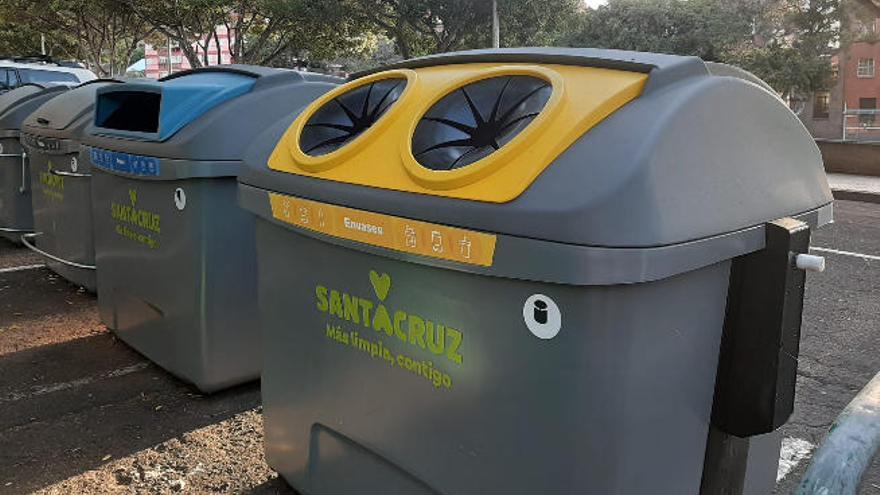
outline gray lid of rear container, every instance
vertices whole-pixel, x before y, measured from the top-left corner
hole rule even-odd
[[[90,121],[94,107],[97,92],[100,88],[114,84],[120,84],[121,81],[104,79],[91,81],[76,87],[44,103],[25,119],[22,130],[29,133],[49,136],[59,138],[78,138]]]
[[[18,132],[27,117],[37,108],[48,100],[70,89],[66,86],[51,86],[45,87],[32,84],[26,84],[0,95],[0,130]]]

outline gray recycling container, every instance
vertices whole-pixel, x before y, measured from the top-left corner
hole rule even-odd
[[[94,121],[83,141],[92,167],[92,198],[99,312],[103,320],[120,339],[173,374],[207,393],[260,377],[260,351],[256,304],[256,285],[253,219],[236,206],[236,176],[241,169],[241,155],[254,134],[264,131],[266,123],[286,117],[335,85],[323,76],[249,66],[222,66],[179,73],[158,82],[131,82],[98,89]]]
[[[315,495],[355,493],[418,494],[702,494],[772,491],[779,454],[779,428],[791,413],[805,272],[798,268],[807,257],[810,230],[830,221],[832,200],[817,147],[794,115],[778,97],[736,70],[720,76],[698,58],[586,49],[508,49],[442,54],[359,75],[311,104],[286,130],[276,125],[257,140],[247,155],[248,171],[239,176],[239,202],[255,215],[264,360],[262,384],[267,461],[297,490]]]
[[[23,242],[44,257],[49,268],[68,280],[92,292],[96,290],[91,198],[91,168],[88,157],[80,151],[83,133],[92,120],[97,89],[120,82],[113,80],[95,80],[68,91],[48,101],[34,111],[25,121],[22,128],[21,142],[28,157],[32,195],[34,232],[22,236]]]
[[[20,243],[20,235],[33,231],[33,214],[31,200],[31,184],[28,166],[28,158],[20,142],[21,128],[26,118],[38,107],[52,98],[68,90],[68,86],[51,86],[45,87],[34,84],[26,84],[0,95],[0,235],[16,243]]]

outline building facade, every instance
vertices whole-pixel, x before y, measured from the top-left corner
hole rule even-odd
[[[814,137],[824,139],[869,140],[880,140],[880,108],[877,103],[880,98],[880,71],[877,66],[880,60],[880,18],[871,25],[861,26],[864,32],[863,41],[853,43],[832,58],[833,75],[831,87],[823,91],[818,91],[812,94],[799,113],[802,120]]]
[[[149,44],[145,44],[145,58],[146,66],[145,73],[146,77],[158,79],[179,71],[190,69],[191,65],[177,43],[170,42],[161,46]],[[204,64],[205,50],[196,43],[192,45],[204,65],[216,65],[232,63],[232,55],[231,46],[234,42],[225,26],[217,26],[215,30],[216,34],[216,40],[213,35],[208,43],[207,58],[207,64]]]

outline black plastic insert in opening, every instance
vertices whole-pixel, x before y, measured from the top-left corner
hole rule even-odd
[[[504,146],[523,130],[539,115],[552,94],[552,84],[537,77],[521,75],[511,75],[485,79],[461,87],[445,96],[429,109],[416,127],[412,141],[412,148],[415,159],[423,166],[432,170],[452,170],[467,166],[489,155]]]
[[[319,156],[328,154],[342,147],[372,126],[399,99],[406,85],[406,80],[402,78],[389,78],[362,85],[335,98],[320,108],[309,118],[300,136],[299,143],[302,152],[311,156]]]
[[[161,94],[149,92],[127,91],[115,91],[102,94],[98,97],[96,105],[95,122],[96,127],[116,130],[149,133],[159,133],[159,118],[161,106]]]

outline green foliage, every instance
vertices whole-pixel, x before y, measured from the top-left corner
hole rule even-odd
[[[164,36],[176,42],[193,67],[217,63],[208,59],[207,53],[219,40],[217,28],[224,25],[233,35],[232,56],[235,63],[291,66],[299,63],[302,58],[331,56],[348,45],[350,41],[363,31],[363,27],[346,15],[345,2],[337,0],[117,0],[126,4]]]
[[[487,47],[491,45],[492,1],[485,0],[0,0],[0,53],[18,54],[39,52],[41,34],[45,34],[49,51],[59,57],[80,59],[101,74],[115,74],[132,62],[139,43],[146,40],[159,45],[175,40],[193,67],[216,63],[206,53],[219,43],[218,26],[224,26],[234,35],[231,49],[234,62],[290,67],[322,61],[323,66],[356,70],[387,61],[447,51]],[[770,82],[782,95],[791,95],[827,86],[830,69],[828,59],[836,46],[875,34],[859,33],[846,27],[858,20],[871,18],[878,12],[872,0],[612,0],[597,9],[585,9],[582,0],[497,0],[503,46],[546,45],[587,46],[682,54],[741,65]]]
[[[581,24],[565,39],[565,44],[572,46],[589,46],[698,56],[706,60],[726,62],[744,67],[767,81],[785,97],[828,87],[831,69],[829,60],[840,39],[841,13],[840,0],[610,0],[608,4],[587,12],[581,20]]]
[[[5,56],[11,56],[27,54],[36,54],[40,53],[41,47],[41,42],[40,33],[34,30],[29,25],[22,25],[16,22],[10,22],[5,19],[0,20],[0,55]]]
[[[48,54],[58,58],[75,59],[83,62],[100,76],[109,76],[123,73],[137,45],[150,30],[130,9],[115,0],[46,0],[37,2],[33,0],[0,0],[0,19],[14,26],[3,38],[7,44],[8,53],[21,54],[39,54],[41,47],[40,35],[45,35]]]
[[[611,0],[608,4],[588,13],[584,17],[581,28],[566,40],[566,44],[573,46],[583,46],[699,56],[706,60],[718,61],[728,47],[747,40],[752,32],[753,9],[743,2],[732,2],[728,0]]]
[[[559,44],[561,39],[578,24],[580,8],[583,2],[578,0],[498,0],[498,7],[501,29],[501,46],[515,47],[520,46],[550,46]],[[490,39],[489,26],[478,26],[478,31],[484,35],[480,39],[479,47],[490,45]]]
[[[442,52],[490,46],[492,21],[491,2],[487,0],[349,0],[344,4],[354,17],[394,42],[402,58]],[[576,21],[581,0],[497,0],[500,20],[502,27],[502,45],[510,46],[555,44],[565,28]]]
[[[727,55],[727,61],[751,71],[766,81],[785,97],[798,97],[809,92],[828,88],[831,82],[831,70],[830,57],[839,43],[841,21],[839,0],[787,0],[780,3],[779,14],[773,27],[749,42],[733,48]]]

